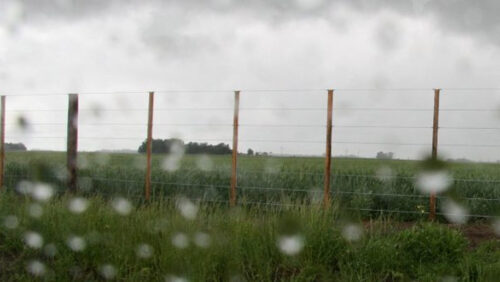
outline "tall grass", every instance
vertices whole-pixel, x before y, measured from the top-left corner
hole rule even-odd
[[[313,206],[299,204],[285,208],[243,207],[232,209],[217,204],[162,200],[155,201],[149,204],[135,205],[130,214],[122,215],[116,212],[111,203],[100,197],[91,197],[89,207],[81,214],[71,213],[67,207],[73,196],[63,196],[48,203],[39,203],[44,213],[39,217],[34,217],[29,211],[34,202],[28,198],[4,192],[0,198],[0,243],[0,281],[30,281],[36,278],[33,274],[33,260],[44,265],[46,271],[37,274],[41,280],[60,281],[80,280],[93,281],[108,278],[123,281],[188,281],[411,281],[439,281],[453,276],[464,281],[495,281],[487,279],[499,277],[500,245],[498,241],[489,242],[474,250],[468,249],[468,241],[460,232],[436,224],[418,223],[414,227],[400,231],[390,219],[371,222],[370,228],[364,228],[362,224],[342,216],[336,209],[326,210]],[[26,243],[26,232],[35,232],[41,235],[44,241],[40,248],[29,247]],[[81,237],[87,246],[81,250],[72,249],[68,238]],[[146,258],[137,248],[150,246],[151,256]],[[5,224],[14,217],[18,220],[18,225]]]

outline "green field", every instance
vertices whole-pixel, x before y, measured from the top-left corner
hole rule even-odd
[[[332,162],[332,196],[346,210],[361,212],[365,216],[376,216],[389,213],[394,217],[412,220],[422,218],[428,210],[428,196],[415,188],[415,176],[421,169],[419,162],[398,160],[350,159],[335,158]],[[238,202],[249,204],[284,205],[297,202],[320,202],[322,198],[324,163],[324,158],[306,157],[258,157],[240,156],[238,167]],[[175,170],[165,171],[163,164],[166,156],[155,155],[153,159],[152,188],[152,198],[166,198],[183,195],[192,199],[200,199],[205,201],[227,203],[230,179],[231,161],[230,156],[200,156],[192,155],[184,156],[176,165]],[[145,155],[133,154],[79,153],[79,188],[83,193],[105,196],[121,195],[139,201],[143,198]],[[467,214],[493,216],[499,215],[500,201],[500,164],[453,163],[448,165],[447,169],[454,178],[453,185],[446,195],[438,196],[438,212],[442,213],[441,202],[450,196],[469,210]],[[27,179],[51,183],[63,191],[65,187],[65,154],[57,152],[18,152],[7,154],[6,177],[6,186],[13,189],[19,181]],[[387,172],[380,177],[380,169]]]
[[[468,225],[450,227],[446,224],[426,223],[428,196],[415,189],[415,176],[422,170],[422,164],[415,161],[356,159],[333,159],[332,206],[325,210],[322,205],[323,170],[324,160],[320,158],[288,157],[240,157],[238,171],[238,208],[229,208],[227,204],[231,164],[230,156],[185,156],[177,162],[164,164],[166,156],[154,156],[152,202],[145,202],[143,195],[145,159],[143,155],[129,154],[79,153],[79,190],[76,195],[65,193],[65,154],[56,152],[19,152],[6,154],[6,190],[0,196],[0,281],[96,281],[107,279],[122,281],[460,281],[494,281],[500,274],[500,244],[495,230],[500,228],[499,218],[477,217]],[[468,208],[470,214],[496,216],[499,208],[500,184],[499,164],[448,164],[446,168],[453,176],[454,182],[449,192],[439,197],[438,212],[445,197],[451,197]],[[60,192],[45,202],[46,192],[35,183],[47,183]],[[27,186],[23,180],[31,181],[33,191],[23,195],[18,188]],[[32,192],[40,188],[40,194]]]

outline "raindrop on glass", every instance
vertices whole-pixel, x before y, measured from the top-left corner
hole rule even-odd
[[[281,252],[287,255],[291,256],[296,255],[301,252],[304,246],[304,240],[303,236],[299,235],[288,235],[286,236],[282,236],[278,238],[277,244]]]
[[[211,238],[209,234],[202,232],[197,232],[194,237],[194,242],[197,247],[203,248],[207,248],[210,246],[211,242]]]
[[[99,267],[99,272],[104,279],[109,280],[114,279],[117,273],[117,271],[115,267],[113,265],[109,264],[106,264]]]
[[[68,209],[73,213],[78,214],[85,212],[88,207],[88,200],[87,200],[84,198],[79,197],[71,199],[68,205]]]
[[[136,253],[137,257],[145,259],[150,258],[153,254],[153,249],[150,245],[146,244],[142,243],[144,244],[140,244],[136,249]]]
[[[36,219],[40,218],[43,214],[43,209],[41,205],[36,203],[35,203],[28,205],[28,213],[32,218],[36,218]]]
[[[441,193],[447,190],[452,184],[453,180],[450,174],[446,171],[426,171],[428,172],[423,172],[418,175],[416,181],[416,187],[425,193]]]
[[[18,227],[19,223],[19,221],[17,217],[13,215],[9,215],[4,218],[4,222],[3,223],[5,228],[12,229],[14,229]]]
[[[198,210],[198,206],[196,206],[193,202],[186,198],[182,197],[178,199],[176,204],[177,208],[180,212],[183,217],[189,220],[194,220],[196,217]]]
[[[189,245],[189,241],[187,236],[183,233],[176,233],[172,236],[171,240],[172,246],[173,244],[176,248],[183,249],[187,248]]]
[[[34,183],[33,188],[31,194],[32,196],[35,200],[45,202],[51,199],[54,194],[54,190],[51,185],[43,183]]]
[[[497,236],[500,236],[500,219],[496,219],[494,220],[492,225],[493,225],[494,232],[495,232]]]
[[[132,209],[132,205],[127,199],[120,197],[115,199],[112,202],[112,206],[117,213],[123,216],[129,215]]]
[[[31,274],[38,277],[45,275],[46,271],[46,266],[41,261],[37,260],[33,260],[27,263],[27,271]]]
[[[43,237],[38,233],[31,231],[29,231],[24,234],[24,240],[25,242],[30,248],[39,249],[43,246]]]
[[[44,250],[44,254],[48,257],[54,257],[57,253],[57,248],[55,244],[51,243],[45,245]]]
[[[196,164],[197,168],[203,171],[209,171],[213,170],[214,164],[212,160],[209,156],[205,155],[200,155],[196,160]]]
[[[446,219],[451,222],[457,224],[464,224],[466,223],[468,219],[467,214],[468,214],[468,210],[463,206],[452,200],[445,200],[442,206],[443,212],[443,213]]]
[[[168,275],[165,277],[165,281],[168,282],[188,282],[189,280],[187,278],[179,276],[173,275]]]
[[[86,247],[86,242],[82,237],[76,236],[71,236],[67,239],[66,243],[67,245],[72,251],[79,252],[83,251]]]
[[[361,226],[357,224],[348,224],[342,228],[342,232],[341,232],[344,239],[351,242],[360,240],[362,236],[363,232],[363,230]]]
[[[383,166],[378,169],[377,168],[376,175],[377,179],[381,180],[379,181],[387,182],[391,181],[393,178],[393,172],[391,168],[386,166]]]

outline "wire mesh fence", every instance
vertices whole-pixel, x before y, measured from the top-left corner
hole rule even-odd
[[[78,160],[76,167],[78,172],[77,187],[83,193],[106,196],[123,195],[137,200],[167,198],[183,195],[195,200],[231,204],[230,189],[235,186],[238,204],[254,205],[287,206],[297,203],[320,204],[328,194],[344,208],[370,215],[386,213],[408,218],[427,216],[434,211],[429,204],[429,194],[416,186],[423,168],[415,161],[430,153],[435,130],[439,129],[439,156],[468,156],[476,162],[449,162],[445,169],[453,178],[446,192],[436,194],[436,214],[443,216],[458,211],[465,216],[485,218],[498,216],[500,200],[500,165],[493,163],[500,152],[500,137],[498,123],[500,116],[500,103],[495,104],[494,99],[500,97],[500,89],[442,89],[439,126],[433,126],[434,107],[432,89],[338,89],[334,91],[332,121],[332,153],[330,182],[325,185],[325,165],[328,128],[327,89],[279,90],[250,89],[241,91],[240,106],[235,112],[233,91],[179,91],[169,90],[155,91],[156,99],[153,109],[148,106],[147,91],[80,92],[77,122]],[[3,186],[14,189],[20,181],[28,179],[51,182],[63,192],[68,188],[68,164],[64,153],[68,148],[68,102],[64,93],[20,94],[6,95],[8,105],[3,113],[6,143],[24,143],[30,148],[30,152],[7,152]],[[214,146],[221,143],[234,150],[235,137],[239,143],[237,153],[232,159],[229,151],[219,155],[182,153],[177,157],[168,152],[154,155],[149,163],[145,154],[137,154],[137,148],[147,139],[148,113],[153,114],[151,143],[154,139],[179,138],[186,146],[189,142]],[[461,210],[447,210],[445,204],[450,201],[460,204]],[[476,95],[493,95],[491,99],[476,99]],[[236,137],[233,118],[236,114],[238,118]],[[234,186],[230,180],[233,176],[237,180]],[[382,153],[378,160],[374,158],[376,153]],[[459,160],[466,161],[466,157],[454,157]]]

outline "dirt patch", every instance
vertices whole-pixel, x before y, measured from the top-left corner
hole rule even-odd
[[[475,248],[483,242],[493,240],[500,240],[500,236],[497,235],[491,225],[486,223],[474,223],[470,224],[463,225],[449,224],[442,224],[452,228],[458,230],[463,233],[465,237],[469,240],[471,248]],[[383,230],[388,233],[401,231],[415,226],[416,222],[398,222],[392,221],[383,223],[370,221],[366,221],[362,223],[364,224],[365,229],[370,230],[376,225]]]
[[[468,238],[470,242],[470,246],[473,248],[477,247],[481,242],[492,240],[500,240],[500,237],[496,235],[494,231],[492,226],[488,224],[471,224],[469,225],[459,226],[449,225],[450,227],[455,228],[459,230]]]

